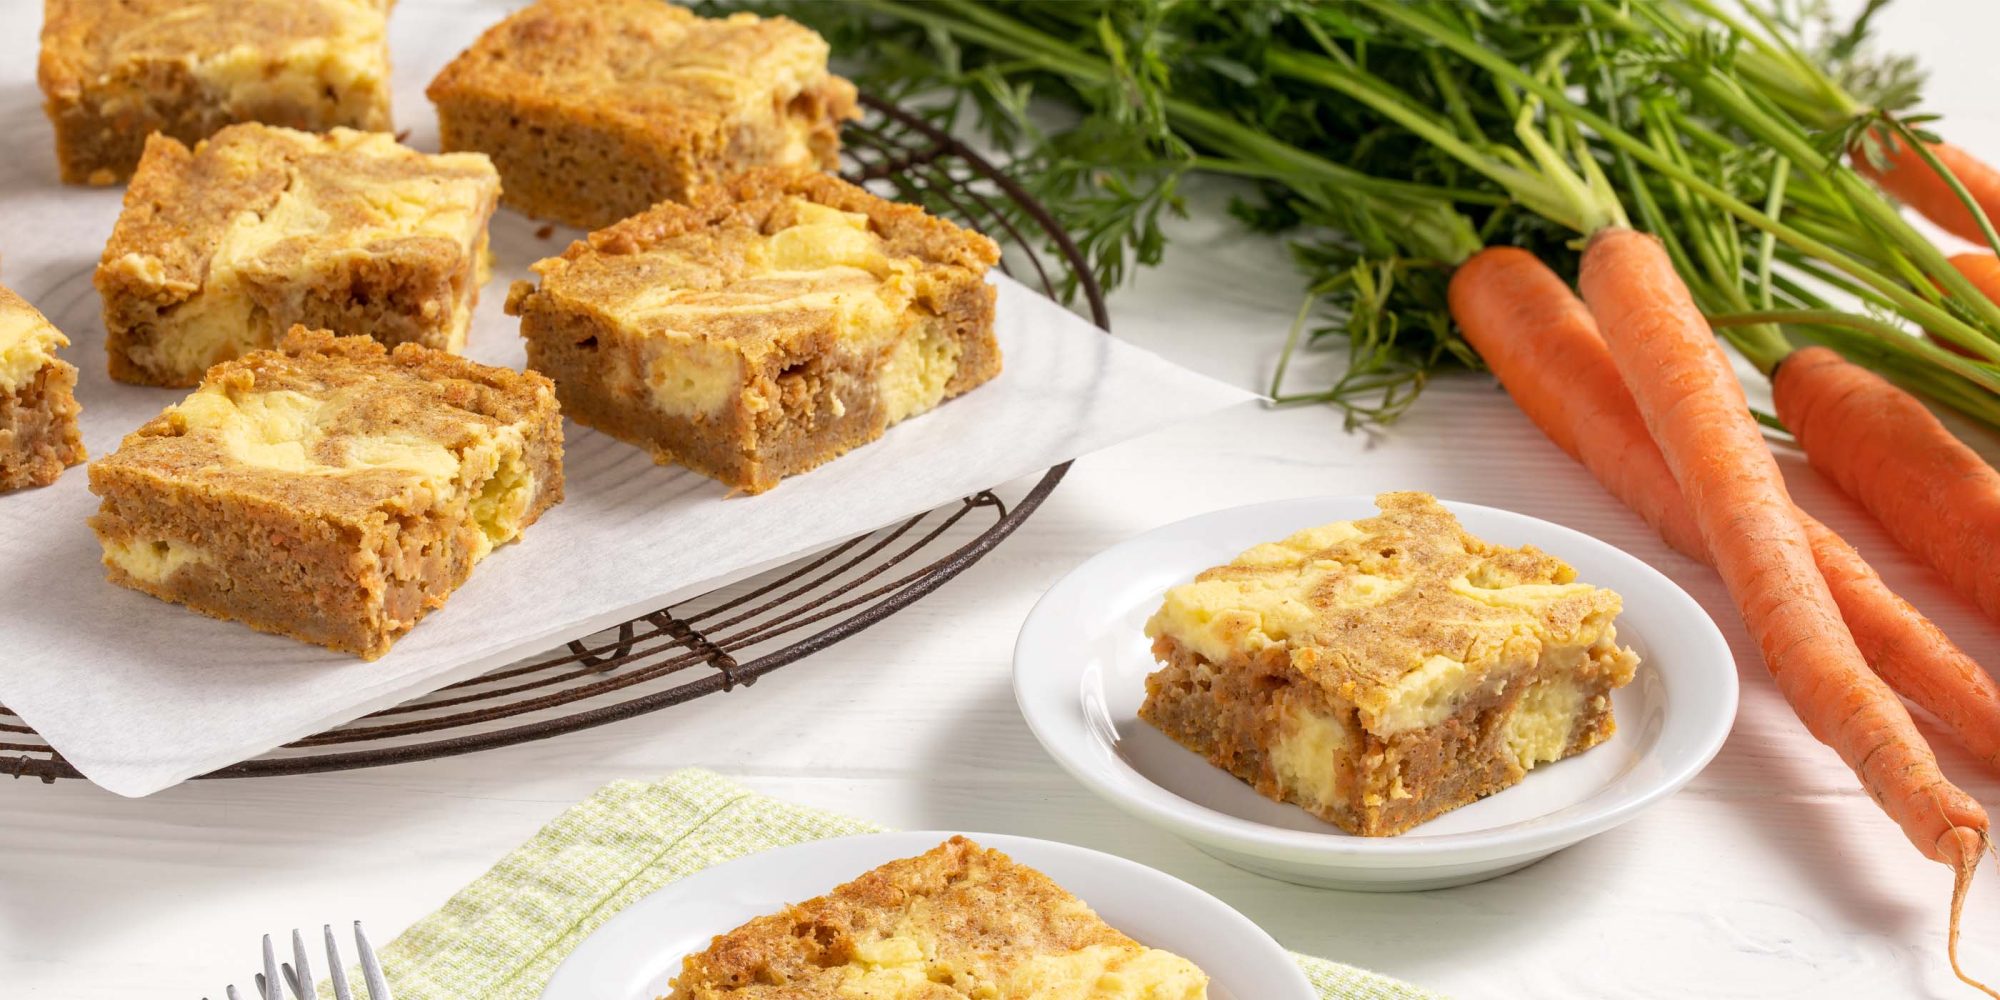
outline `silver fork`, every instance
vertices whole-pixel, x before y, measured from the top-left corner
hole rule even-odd
[[[297,929],[292,930],[293,962],[278,965],[272,939],[267,933],[262,940],[263,971],[255,975],[256,994],[252,1000],[285,1000],[285,987],[296,1000],[313,1000],[316,981],[301,934]],[[355,921],[354,931],[359,963],[369,1000],[393,1000],[376,957],[359,921]],[[330,925],[325,925],[322,930],[328,959],[330,984],[337,1000],[357,1000],[346,979],[345,965]],[[226,1000],[244,1000],[235,985],[226,988]]]

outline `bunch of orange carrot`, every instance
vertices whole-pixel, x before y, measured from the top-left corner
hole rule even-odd
[[[2000,620],[2000,476],[1902,388],[1830,349],[1795,342],[1829,341],[1986,420],[2000,400],[2000,258],[1979,253],[1950,260],[1900,217],[1886,193],[2000,252],[2000,174],[1884,112],[1859,105],[1799,52],[1736,21],[1709,0],[1638,7],[1588,0],[1575,34],[1530,57],[1488,43],[1504,23],[1396,0],[1355,0],[1387,30],[1445,50],[1465,74],[1508,95],[1505,134],[1397,93],[1355,49],[1282,56],[1278,72],[1341,93],[1391,128],[1476,173],[1511,205],[1585,237],[1575,292],[1533,253],[1501,246],[1450,259],[1449,310],[1462,335],[1537,426],[1680,550],[1717,568],[1773,679],[1810,733],[1837,752],[1920,853],[1954,871],[1948,955],[1960,979],[2000,998],[1959,967],[1959,918],[1977,866],[1994,841],[1986,811],[1946,777],[1898,694],[1931,712],[1987,766],[2000,772],[2000,684],[1884,582],[1848,544],[1795,506],[1717,335],[1719,331],[1772,381],[1777,416],[1815,467],[1874,513],[1898,540]],[[1640,46],[1649,30],[1673,36],[1658,65],[1676,98],[1651,104],[1597,54],[1612,36]],[[1718,180],[1692,157],[1736,141],[1765,144],[1762,187]],[[1735,63],[1707,56],[1687,15],[1729,28],[1743,47]],[[1824,281],[1877,311],[1836,309],[1798,279]],[[1808,121],[1781,108],[1795,88],[1802,116],[1825,100],[1834,108],[1824,121]],[[1928,344],[1897,321],[1932,330],[1943,346]]]
[[[2000,997],[1961,970],[1957,956],[1960,915],[1976,866],[1993,842],[1985,809],[1947,779],[1896,693],[1932,712],[1984,764],[2000,771],[2000,685],[1914,607],[1895,595],[1850,545],[1794,505],[1727,358],[1659,240],[1614,223],[1591,235],[1580,266],[1581,301],[1556,273],[1526,251],[1503,247],[1484,249],[1461,264],[1451,279],[1449,305],[1463,333],[1537,427],[1678,549],[1716,567],[1754,636],[1775,682],[1813,735],[1836,750],[1919,851],[1955,871],[1948,954],[1961,980]],[[2000,551],[2000,477],[1908,394],[1823,347],[1798,349],[1778,366],[1773,384],[1780,415],[1821,470],[1881,517],[1903,543],[1931,560],[1969,597],[2000,617],[2000,579],[1991,557]],[[1878,179],[1920,208],[1929,204],[1914,194],[1929,183],[1900,167]],[[1980,189],[2000,211],[2000,175]]]

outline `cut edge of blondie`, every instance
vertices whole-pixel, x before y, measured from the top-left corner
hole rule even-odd
[[[503,178],[501,202],[527,216],[586,230],[602,229],[662,202],[685,202],[703,186],[762,165],[756,161],[741,162],[661,143],[656,129],[615,116],[589,116],[563,105],[498,94],[444,90],[434,96],[440,129],[440,148],[446,151],[478,151],[490,156]],[[828,171],[839,167],[839,123],[858,117],[855,92],[846,80],[830,76],[786,104],[789,126],[802,130],[810,157],[807,166]]]
[[[5,286],[0,286],[0,492],[52,484],[66,468],[87,460],[78,421],[81,408],[74,394],[79,371],[56,353],[70,345],[69,339],[29,302]]]
[[[773,380],[770,390],[754,395],[779,401],[772,408],[754,412],[740,397],[721,422],[667,412],[643,395],[621,391],[620,377],[607,371],[602,356],[627,347],[623,332],[593,316],[530,307],[522,314],[529,366],[553,378],[567,418],[648,451],[657,464],[678,464],[748,494],[766,492],[787,477],[807,472],[880,438],[893,423],[935,408],[900,406],[880,391],[860,398],[840,391],[838,378],[870,386],[867,359],[851,354],[828,367],[822,359],[805,359]],[[951,367],[938,406],[997,376],[1002,360],[990,334],[992,305],[990,285],[985,297],[957,312],[919,318],[907,341],[914,353],[933,354]]]
[[[66,468],[85,462],[88,456],[80,435],[78,420],[80,408],[74,393],[79,370],[61,359],[50,358],[27,380],[10,391],[0,391],[0,492],[55,483]]]
[[[1389,837],[1519,783],[1534,766],[1569,757],[1602,743],[1616,731],[1610,692],[1631,679],[1637,658],[1607,635],[1589,648],[1568,647],[1499,673],[1506,683],[1486,684],[1436,724],[1386,735],[1368,732],[1358,709],[1309,681],[1290,666],[1284,646],[1269,646],[1256,655],[1218,665],[1166,635],[1152,645],[1162,668],[1148,676],[1140,717],[1186,748],[1245,782],[1266,798],[1295,805],[1351,834]]]

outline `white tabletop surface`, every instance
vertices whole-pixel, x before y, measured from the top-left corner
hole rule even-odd
[[[866,633],[740,691],[551,741],[450,760],[323,776],[189,784],[134,802],[78,782],[0,786],[0,998],[211,997],[250,972],[261,933],[360,918],[381,941],[429,912],[561,810],[611,779],[652,776],[686,765],[714,768],[765,792],[902,827],[986,830],[1060,839],[1121,854],[1186,878],[1236,906],[1290,947],[1377,969],[1464,997],[1701,997],[1964,996],[1942,959],[1947,870],[1919,857],[1830,751],[1811,740],[1768,681],[1714,575],[1668,549],[1532,429],[1487,377],[1442,379],[1406,419],[1381,435],[1345,434],[1333,409],[1242,410],[1088,457],[1018,535],[936,594]],[[1148,528],[1211,509],[1278,497],[1409,488],[1532,513],[1591,533],[1648,559],[1693,592],[1723,626],[1739,657],[1744,696],[1734,735],[1718,759],[1686,790],[1630,824],[1498,881],[1422,894],[1376,895],[1306,889],[1234,870],[1103,805],[1046,759],[1017,714],[1008,683],[1009,655],[1019,620],[1043,589],[1087,556]],[[1208,195],[1175,231],[1169,261],[1113,297],[1118,335],[1245,387],[1263,386],[1301,289],[1288,260],[1273,242],[1237,235]],[[1903,0],[1882,18],[1888,41],[1932,65],[1932,101],[1957,142],[2000,158],[1999,70],[1967,39],[2000,37],[2000,5],[1980,0]],[[1799,499],[1867,553],[1890,581],[1987,664],[2000,664],[2000,631],[1901,552],[1861,513],[1789,453],[1782,457]],[[1987,864],[1966,914],[1968,969],[2000,979],[2000,868]],[[1926,721],[1949,774],[1994,808],[2000,787]],[[7,66],[4,86],[26,86],[27,67]]]

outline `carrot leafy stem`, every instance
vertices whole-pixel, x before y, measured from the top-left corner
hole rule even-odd
[[[1810,0],[1584,0],[1562,5],[1529,0],[1358,0],[1337,4],[1282,0],[1252,4],[1173,0],[936,0],[861,0],[839,4],[777,0],[748,5],[783,12],[823,32],[867,88],[906,101],[1011,158],[1011,171],[1073,231],[1090,267],[1108,285],[1162,259],[1194,174],[1219,177],[1240,223],[1291,240],[1310,298],[1273,378],[1273,399],[1338,404],[1355,426],[1395,419],[1437,372],[1480,365],[1448,317],[1443,270],[1488,244],[1515,244],[1572,274],[1581,235],[1629,221],[1657,235],[1708,315],[1764,318],[1720,331],[1766,371],[1795,343],[1824,343],[1997,426],[1991,363],[2000,363],[2000,312],[1849,163],[1878,160],[1887,141],[1923,147],[1932,119],[1918,111],[1922,77],[1910,59],[1874,57],[1867,40],[1880,0],[1843,25]],[[1286,387],[1296,352],[1344,342],[1346,368],[1313,391]],[[1969,361],[1924,341],[1925,332],[1974,356]],[[1994,224],[1975,211],[1990,242],[2000,251]]]

